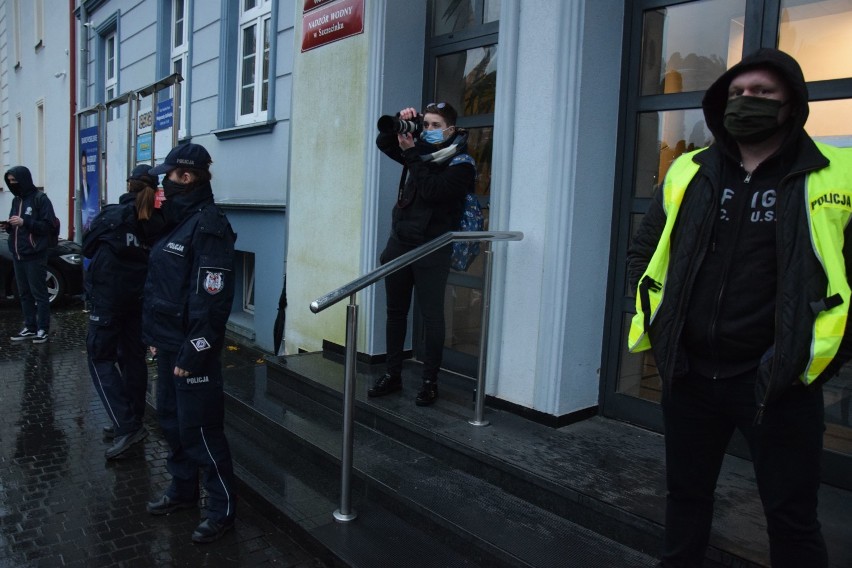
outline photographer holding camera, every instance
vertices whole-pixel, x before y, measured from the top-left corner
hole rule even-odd
[[[396,117],[384,116],[379,120],[378,148],[389,157],[403,165],[397,201],[393,209],[391,234],[379,261],[384,264],[445,233],[458,229],[466,194],[473,191],[476,173],[474,159],[466,153],[468,134],[455,126],[457,113],[451,105],[442,102],[427,104],[421,117],[414,108],[404,108]],[[444,293],[450,266],[450,245],[386,277],[387,319],[386,328],[387,370],[367,392],[371,398],[402,390],[401,374],[408,313],[412,297],[412,291],[416,291],[425,330],[425,353],[423,357],[422,386],[415,400],[418,406],[432,405],[437,398],[437,374],[441,364],[445,332],[444,313]]]

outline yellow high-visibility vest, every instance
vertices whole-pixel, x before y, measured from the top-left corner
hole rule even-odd
[[[843,255],[844,231],[852,216],[852,149],[840,148],[817,143],[820,152],[831,161],[831,166],[808,174],[806,180],[805,203],[812,247],[827,276],[827,287],[824,300],[813,307],[818,310],[813,326],[809,361],[799,379],[809,385],[818,378],[836,356],[846,329],[852,293],[847,276],[845,259]],[[682,155],[672,165],[667,173],[663,188],[663,204],[667,219],[657,247],[639,282],[644,291],[636,290],[636,313],[632,319],[628,340],[629,352],[645,351],[651,347],[647,326],[652,322],[665,295],[666,281],[670,257],[671,235],[686,188],[700,167],[691,158],[703,149]],[[642,296],[647,293],[647,304],[643,307]]]

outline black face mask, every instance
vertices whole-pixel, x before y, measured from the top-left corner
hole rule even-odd
[[[164,178],[162,184],[166,200],[171,199],[180,194],[192,190],[192,184],[183,184],[173,181],[168,178]]]
[[[749,144],[764,141],[782,129],[784,125],[779,123],[779,114],[782,107],[787,104],[777,100],[760,97],[740,96],[728,101],[725,112],[723,125],[728,132],[736,141]]]
[[[173,226],[180,222],[187,207],[187,198],[188,194],[193,188],[193,184],[182,184],[165,178],[162,183],[165,200],[161,205],[161,210],[167,226]]]
[[[20,184],[17,182],[7,182],[8,188],[9,186],[10,191],[14,196],[19,197],[21,193],[20,190]]]

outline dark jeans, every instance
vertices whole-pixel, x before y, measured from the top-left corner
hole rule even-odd
[[[417,302],[424,325],[424,347],[422,376],[424,380],[436,380],[438,371],[441,365],[445,333],[444,306],[445,290],[450,267],[450,259],[449,252],[442,249],[386,277],[385,281],[387,304],[386,339],[387,353],[387,370],[391,375],[400,376],[402,369],[404,346],[408,324],[407,320],[412,298],[412,290],[417,294]],[[391,240],[380,258],[383,264],[411,250]]]
[[[142,427],[146,401],[147,381],[147,365],[145,359],[146,348],[141,338],[141,312],[126,313],[115,315],[107,315],[95,308],[89,319],[87,341],[87,349],[89,360],[89,367],[94,385],[115,428],[116,435],[121,436],[132,433]]]
[[[224,433],[224,396],[220,357],[211,357],[206,369],[200,370],[191,377],[176,377],[173,372],[177,358],[177,353],[159,350],[157,356],[158,379],[157,384],[157,414],[162,431],[170,449],[166,465],[172,477],[171,485],[165,494],[173,500],[192,501],[198,499],[198,469],[202,469],[202,483],[208,495],[207,517],[218,523],[230,521],[235,515],[235,480],[232,460],[227,440]]]
[[[17,288],[25,325],[31,331],[43,330],[48,331],[50,327],[50,314],[49,295],[46,280],[47,255],[27,260],[17,260],[13,261]]]
[[[817,496],[820,483],[820,464],[825,426],[822,389],[795,385],[767,409],[760,424],[754,424],[757,408],[754,391],[754,372],[729,379],[715,380],[693,375],[674,380],[670,391],[664,394],[662,403],[665,431],[667,476],[666,534],[663,567],[701,567],[708,543],[713,515],[714,493],[724,454],[735,428],[742,432],[750,448],[756,480],[766,519],[770,545],[770,559],[773,568],[819,568],[828,566],[826,549],[817,515]]]

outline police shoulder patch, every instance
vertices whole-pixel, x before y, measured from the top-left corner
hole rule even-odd
[[[217,294],[224,289],[224,275],[223,271],[213,271],[207,270],[204,281],[204,288],[207,293],[213,295]]]
[[[197,352],[200,352],[211,348],[211,346],[204,336],[199,338],[191,339],[190,341],[193,346]]]

